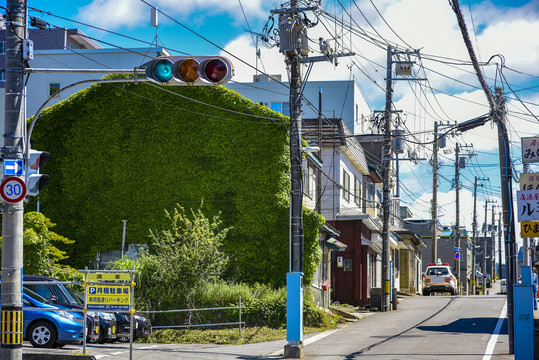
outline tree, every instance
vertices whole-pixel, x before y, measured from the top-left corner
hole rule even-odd
[[[135,267],[139,272],[137,278],[137,294],[140,302],[149,308],[165,309],[170,308],[180,308],[193,305],[192,297],[196,288],[204,282],[220,276],[227,264],[228,258],[221,249],[224,239],[231,228],[221,228],[222,223],[218,214],[210,219],[203,214],[202,209],[186,211],[183,207],[178,204],[171,213],[165,210],[167,224],[162,229],[150,231],[151,243],[149,252],[145,253],[137,260]],[[132,265],[121,261],[117,265],[125,264]]]
[[[69,266],[61,264],[60,262],[67,259],[66,252],[58,249],[54,244],[62,244],[69,245],[75,242],[50,230],[56,225],[53,223],[41,213],[37,212],[27,212],[24,215],[23,245],[24,259],[23,265],[25,274],[32,274],[49,276],[64,279],[71,279],[78,274],[77,271]]]

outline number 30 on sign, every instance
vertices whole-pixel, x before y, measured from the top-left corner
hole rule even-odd
[[[16,203],[24,199],[27,190],[25,182],[21,178],[17,177],[6,177],[0,185],[0,194],[3,200],[10,203]]]

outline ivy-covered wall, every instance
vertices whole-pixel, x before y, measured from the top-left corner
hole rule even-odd
[[[231,260],[229,274],[238,280],[283,285],[288,268],[289,176],[288,119],[223,87],[184,86],[163,88],[147,83],[100,83],[79,92],[43,112],[37,122],[32,136],[35,149],[50,151],[51,157],[41,171],[51,175],[50,181],[40,193],[40,210],[56,224],[58,233],[76,241],[74,246],[66,247],[71,265],[79,268],[90,265],[97,251],[121,248],[123,219],[128,219],[126,243],[148,243],[149,229],[159,229],[165,218],[164,208],[170,210],[178,203],[186,208],[201,208],[208,217],[220,211],[224,226],[233,227],[223,246]],[[305,210],[305,281],[312,279],[320,258],[317,237],[322,218],[311,211]]]

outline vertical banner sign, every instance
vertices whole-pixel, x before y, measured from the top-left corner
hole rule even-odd
[[[522,173],[520,176],[520,190],[539,190],[539,173]]]
[[[539,221],[539,190],[522,190],[517,192],[517,213],[519,222],[530,222]]]
[[[539,162],[539,137],[527,137],[521,138],[522,150],[522,163],[534,163]]]

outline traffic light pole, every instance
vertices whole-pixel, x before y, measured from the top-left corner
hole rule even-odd
[[[2,212],[2,272],[1,301],[2,325],[0,358],[7,360],[22,360],[22,277],[23,255],[23,220],[24,212],[23,201],[12,203],[4,201]],[[6,9],[8,15],[4,20],[6,24],[5,87],[4,145],[1,151],[2,160],[9,159],[23,160],[23,146],[25,123],[25,117],[23,41],[26,37],[26,13],[27,5],[25,0],[7,0]]]

